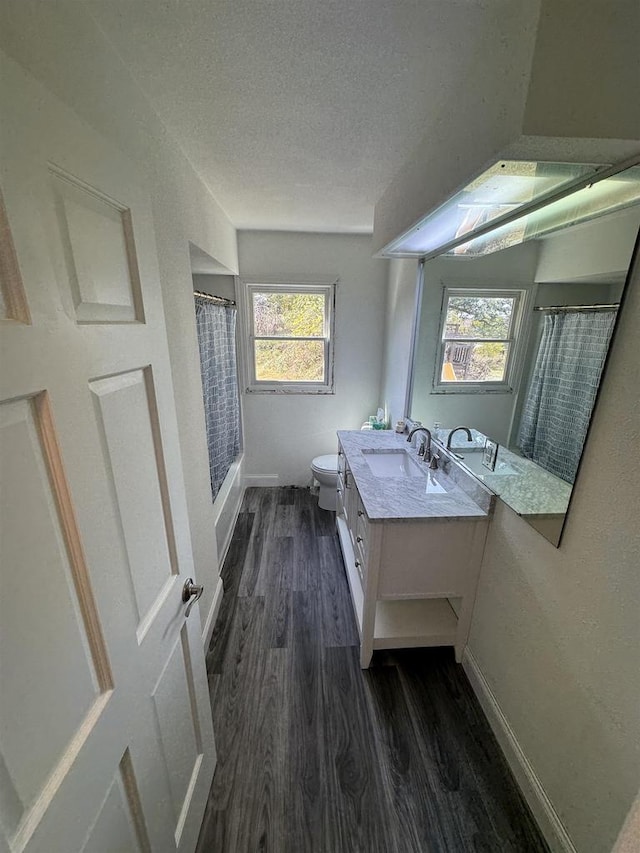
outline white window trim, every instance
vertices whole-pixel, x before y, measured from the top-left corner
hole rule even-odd
[[[438,333],[438,339],[435,362],[432,393],[436,394],[513,393],[516,383],[524,338],[524,327],[525,307],[530,299],[528,289],[513,287],[505,288],[495,287],[447,287],[443,287]],[[483,381],[452,383],[441,382],[445,345],[444,334],[449,296],[464,296],[489,298],[508,297],[515,298],[514,311],[509,338],[481,339],[472,339],[481,342],[509,342],[504,381],[496,382]],[[464,338],[460,341],[473,340]]]
[[[336,294],[337,281],[306,281],[302,282],[254,278],[243,281],[244,324],[245,336],[244,358],[246,374],[246,393],[283,394],[330,395],[334,394],[334,341]],[[324,340],[324,382],[266,381],[257,380],[255,376],[255,357],[254,340],[263,336],[255,336],[254,329],[253,300],[252,293],[256,292],[264,292],[317,293],[325,296],[324,336],[312,340]],[[287,337],[277,339],[303,340],[310,339],[299,336]]]

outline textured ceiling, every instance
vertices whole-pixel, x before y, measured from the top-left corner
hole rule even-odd
[[[522,109],[523,81],[529,73],[538,3],[534,0],[171,0],[110,0],[83,3],[121,56],[148,99],[237,228],[371,232],[374,204],[419,141],[453,111],[459,110],[459,132],[468,134],[463,105],[471,96],[487,102],[501,98],[498,108],[506,113]],[[504,85],[504,74],[513,75],[513,88]]]

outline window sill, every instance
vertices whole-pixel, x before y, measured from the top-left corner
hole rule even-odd
[[[513,394],[513,390],[512,386],[470,385],[465,387],[440,387],[432,388],[431,395],[464,394]]]
[[[298,386],[282,387],[262,387],[250,386],[245,388],[245,393],[250,394],[283,395],[335,395],[335,390],[332,388],[311,388]]]

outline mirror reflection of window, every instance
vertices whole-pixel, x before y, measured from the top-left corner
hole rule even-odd
[[[519,300],[519,294],[497,294],[485,291],[452,289],[446,292],[443,316],[442,343],[438,366],[439,380],[444,386],[454,383],[467,383],[500,385],[507,382],[515,331],[515,322]]]

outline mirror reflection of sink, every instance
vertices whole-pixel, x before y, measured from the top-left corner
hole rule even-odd
[[[404,449],[380,451],[372,450],[363,450],[364,457],[371,471],[376,477],[397,478],[406,478],[423,477],[424,475],[419,466]]]

